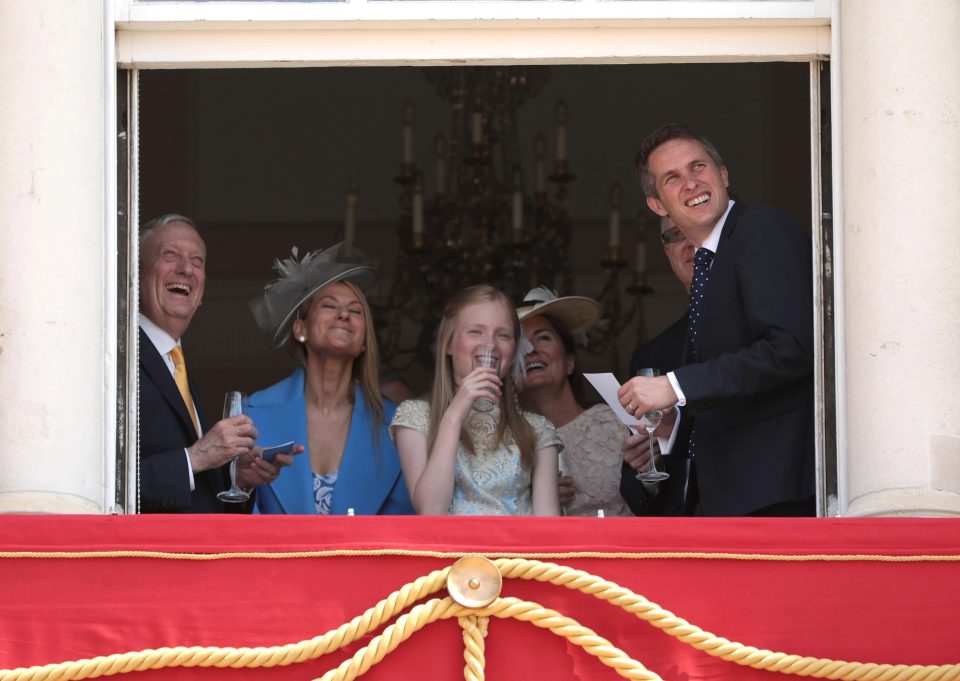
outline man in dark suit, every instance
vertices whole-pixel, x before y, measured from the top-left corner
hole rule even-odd
[[[671,476],[661,483],[644,483],[636,478],[637,471],[647,467],[649,458],[648,436],[644,431],[628,437],[622,445],[624,463],[622,468],[620,490],[622,496],[636,515],[652,515],[675,516],[692,515],[697,501],[696,485],[690,478],[690,468],[687,456],[687,442],[689,431],[689,420],[680,422],[677,434],[668,454],[664,455],[658,464]],[[630,375],[634,376],[642,367],[657,368],[663,375],[683,364],[683,353],[687,327],[687,314],[683,316],[635,351],[630,361]],[[661,217],[660,222],[660,236],[666,256],[673,272],[689,295],[694,266],[693,259],[695,248],[669,217]]]
[[[279,471],[278,467],[262,460],[253,446],[256,431],[247,415],[222,420],[209,429],[200,409],[196,389],[192,382],[187,389],[187,375],[180,340],[202,301],[205,281],[206,248],[193,222],[180,215],[167,215],[152,221],[145,226],[140,238],[139,403],[139,497],[141,512],[162,512],[205,513],[238,510],[236,503],[227,505],[217,499],[217,493],[230,485],[226,466],[235,455],[243,454],[238,470],[238,484],[249,486],[271,481]]]
[[[789,216],[773,208],[747,206],[729,199],[727,170],[712,143],[684,125],[667,125],[653,132],[642,142],[637,164],[649,208],[661,216],[670,216],[697,248],[683,365],[664,377],[631,379],[620,391],[621,402],[629,413],[684,406],[683,419],[692,419],[689,445],[700,497],[699,513],[706,515],[814,515],[814,442],[812,260],[810,238]]]

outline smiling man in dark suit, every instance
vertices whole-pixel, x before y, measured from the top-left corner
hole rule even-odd
[[[683,419],[692,419],[690,446],[700,497],[699,513],[706,515],[814,515],[813,315],[811,242],[809,236],[785,213],[768,207],[752,207],[728,198],[728,172],[714,146],[698,133],[683,125],[666,125],[645,137],[638,155],[638,169],[649,208],[661,216],[669,216],[697,248],[683,364],[664,377],[632,379],[620,389],[620,402],[631,413],[684,405]]]
[[[685,516],[693,514],[697,500],[696,482],[691,480],[691,469],[687,453],[690,419],[681,422],[669,451],[665,453],[658,465],[671,476],[665,481],[654,483],[645,483],[637,479],[637,472],[648,465],[649,457],[648,434],[643,432],[627,437],[621,447],[624,458],[619,491],[635,515]],[[662,332],[639,347],[633,354],[630,364],[630,375],[635,376],[642,367],[654,368],[664,374],[675,369],[682,364],[687,327],[686,313]],[[669,217],[660,217],[660,238],[671,269],[689,296],[694,269],[694,246]],[[668,419],[664,429],[671,423]]]
[[[236,505],[226,505],[217,499],[217,493],[229,486],[227,464],[235,455],[244,454],[238,469],[238,483],[249,486],[271,481],[280,468],[262,460],[253,445],[257,432],[248,416],[238,416],[222,420],[208,430],[200,408],[195,386],[188,381],[180,340],[202,301],[205,282],[206,248],[193,222],[180,215],[166,215],[145,225],[140,238],[139,426],[140,508],[142,512],[178,513],[205,513],[238,510]]]

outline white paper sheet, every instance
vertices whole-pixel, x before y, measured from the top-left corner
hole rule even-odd
[[[618,391],[621,386],[615,376],[611,373],[584,373],[585,377],[594,387],[620,420],[634,431],[644,428],[645,421],[632,416],[621,406],[618,396]]]

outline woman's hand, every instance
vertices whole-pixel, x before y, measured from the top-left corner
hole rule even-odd
[[[575,495],[575,482],[573,477],[562,475],[558,479],[558,488],[559,502],[561,507],[565,507],[572,503]]]
[[[649,436],[646,431],[641,431],[636,434],[628,435],[621,444],[621,450],[624,460],[629,466],[635,470],[644,470],[649,467],[650,449],[649,440]],[[655,438],[654,442],[655,458],[658,467],[660,466],[661,458],[659,444]]]
[[[237,467],[237,477],[238,485],[245,489],[273,482],[279,475],[283,467],[293,464],[293,456],[304,451],[304,447],[296,444],[290,454],[277,454],[272,464],[261,457],[262,448],[258,446],[252,447],[240,456]]]

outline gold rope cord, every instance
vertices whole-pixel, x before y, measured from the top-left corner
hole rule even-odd
[[[484,639],[486,635],[489,623],[489,618],[472,615],[458,617],[459,624],[463,630],[464,652],[465,665],[464,674],[465,681],[484,681],[485,657],[485,650]]]
[[[839,661],[762,650],[716,636],[689,623],[630,590],[586,572],[559,565],[520,558],[494,560],[503,577],[538,581],[580,591],[624,609],[669,635],[705,653],[740,665],[788,674],[818,678],[873,681],[953,681],[960,678],[960,664],[933,666],[880,664]],[[424,576],[404,586],[346,624],[310,640],[283,646],[248,648],[182,647],[140,651],[72,662],[0,671],[0,681],[55,681],[90,678],[167,667],[268,667],[288,665],[316,658],[350,644],[375,629],[414,602],[443,589],[449,567]],[[605,640],[569,618],[534,603],[501,597],[485,608],[475,609],[458,605],[449,598],[431,600],[413,607],[351,658],[322,676],[321,681],[348,681],[362,674],[427,623],[452,617],[460,617],[465,643],[465,678],[471,681],[483,679],[483,620],[489,617],[514,618],[545,628],[579,646],[625,678],[651,680],[661,678]]]
[[[725,560],[790,562],[873,562],[909,563],[916,562],[960,562],[960,555],[946,554],[891,555],[887,554],[786,554],[678,551],[672,552],[613,552],[574,551],[570,552],[526,552],[522,554],[509,552],[471,552],[470,554],[489,558],[566,559],[586,558],[593,559],[643,560],[662,559]],[[94,551],[0,551],[0,559],[89,559],[112,558],[144,558],[166,560],[210,561],[232,559],[307,559],[337,557],[368,557],[387,556],[459,559],[465,552],[389,548],[385,549],[339,549],[291,552],[231,552],[205,553],[134,550]]]

